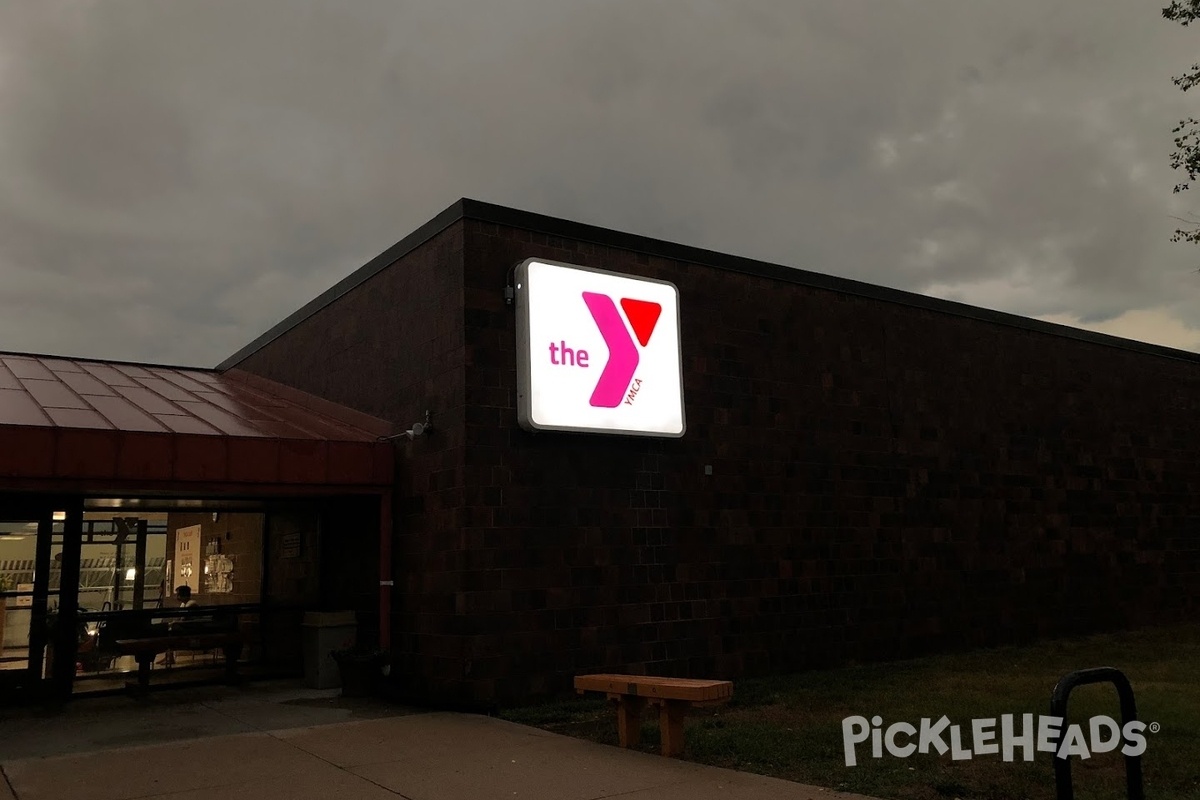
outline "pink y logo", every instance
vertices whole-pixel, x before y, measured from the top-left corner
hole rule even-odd
[[[583,298],[609,350],[609,359],[589,400],[592,407],[616,408],[621,404],[640,361],[640,355],[612,299],[607,295],[584,292]],[[647,344],[661,313],[661,307],[658,303],[622,298],[621,304],[638,339],[644,348]]]

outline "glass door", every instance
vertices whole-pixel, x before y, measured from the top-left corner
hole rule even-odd
[[[116,642],[121,639],[148,637],[156,624],[154,613],[163,608],[167,592],[166,567],[167,513],[142,513],[136,516],[89,511],[83,515],[78,592],[79,645],[76,660],[75,692],[101,691],[123,686],[130,674],[138,670],[132,655],[123,654]]]
[[[60,581],[51,566],[51,553],[55,538],[61,552],[64,513],[45,512],[0,513],[0,692],[29,689],[40,683],[43,678],[54,610],[58,607]]]

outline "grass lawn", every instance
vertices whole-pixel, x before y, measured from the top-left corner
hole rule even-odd
[[[976,755],[970,760],[954,761],[949,754],[872,758],[869,742],[858,746],[858,766],[846,767],[840,726],[844,717],[882,715],[884,727],[902,720],[918,727],[923,716],[935,721],[944,715],[963,729],[963,748],[971,749],[971,720],[1023,714],[1048,715],[1051,690],[1060,677],[1076,669],[1110,665],[1123,671],[1133,684],[1140,721],[1160,723],[1159,733],[1146,733],[1147,747],[1142,759],[1146,800],[1200,800],[1200,624],[1131,633],[1113,634],[760,679],[735,680],[734,700],[723,708],[695,710],[687,719],[685,759],[871,796],[909,800],[1054,798],[1053,755],[1038,751],[1033,762],[1003,762],[1000,755]],[[501,714],[505,719],[616,746],[615,713],[604,699],[592,695],[551,704],[510,709]],[[1115,751],[1072,762],[1076,798],[1114,800],[1125,797],[1124,759]],[[1105,714],[1120,722],[1117,694],[1109,684],[1075,688],[1070,699],[1070,719],[1085,723],[1093,715]],[[649,712],[644,723],[642,749],[656,753],[659,741],[656,718]]]

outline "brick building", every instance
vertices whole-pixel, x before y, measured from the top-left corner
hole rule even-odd
[[[81,682],[61,654],[78,647],[78,669],[110,677],[117,661],[88,665],[65,623],[46,634],[39,620],[53,616],[95,629],[141,615],[150,621],[154,587],[178,571],[176,529],[189,530],[215,564],[237,562],[231,591],[200,596],[237,612],[276,668],[297,665],[301,611],[354,608],[364,635],[390,649],[396,690],[436,704],[491,704],[565,690],[575,673],[604,670],[712,677],[733,677],[1190,619],[1200,611],[1200,356],[850,281],[462,200],[212,370],[187,370],[9,355],[0,359],[0,572],[11,568],[16,588],[0,585],[7,608],[13,685],[50,680],[61,689]],[[516,265],[532,257],[670,282],[677,286],[686,431],[679,439],[530,431],[518,425],[518,313],[505,297]],[[410,438],[396,435],[428,413],[433,432]]]
[[[855,282],[463,200],[220,365],[246,371],[402,426],[431,411],[435,434],[404,443],[397,468],[390,628],[396,675],[410,693],[439,701],[492,702],[563,690],[578,671],[606,670],[730,677],[1194,618],[1200,607],[1200,464],[1200,356]],[[504,298],[514,264],[533,257],[671,281],[679,287],[687,433],[678,439],[528,432],[517,427],[516,315]]]

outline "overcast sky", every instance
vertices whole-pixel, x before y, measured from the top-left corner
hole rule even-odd
[[[1200,210],[1171,195],[1171,127],[1200,103],[1170,82],[1200,55],[1200,29],[1181,29],[1160,19],[1159,4],[1121,0],[737,0],[484,0],[366,0],[0,1],[0,349],[212,366],[462,196],[1200,351],[1200,248],[1169,243],[1175,215]]]

